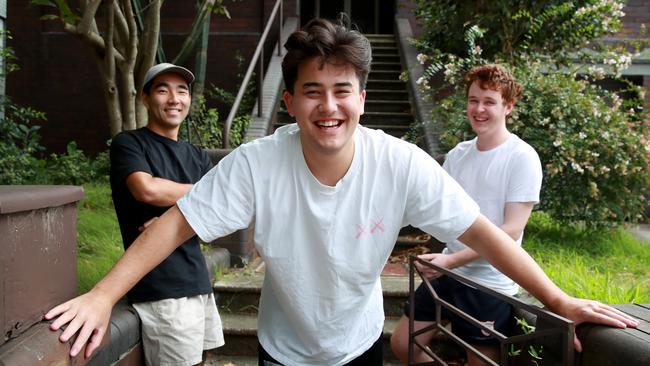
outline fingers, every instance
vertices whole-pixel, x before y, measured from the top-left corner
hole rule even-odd
[[[50,329],[55,331],[59,329],[64,325],[71,321],[76,315],[76,311],[72,310],[69,306],[66,306],[64,312],[54,312],[52,310],[46,314],[46,319],[51,319],[55,316],[60,314],[61,315],[50,324]],[[48,318],[48,314],[50,317]],[[63,304],[66,305],[68,304]]]
[[[157,217],[153,217],[153,218],[147,221],[141,226],[137,229],[142,232],[143,231],[147,228],[155,221],[159,218]]]
[[[50,320],[60,314],[65,312],[69,310],[69,302],[68,302],[61,304],[49,310],[44,316],[45,320]]]
[[[585,322],[591,322],[619,328],[634,327],[638,326],[639,322],[632,317],[610,306],[595,301],[580,299],[576,299],[573,310],[568,317],[573,320],[578,324]]]
[[[593,321],[606,325],[621,328],[625,328],[629,326],[634,327],[638,326],[638,321],[626,314],[612,307],[603,304],[597,303],[593,310]]]
[[[580,352],[582,352],[582,346],[580,341],[577,336],[578,335],[574,333],[574,345],[575,351]]]
[[[89,358],[90,356],[100,345],[104,335],[104,329],[96,329],[94,333],[92,335],[89,342],[87,348],[86,346],[85,358]]]

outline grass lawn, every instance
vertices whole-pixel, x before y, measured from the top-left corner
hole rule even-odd
[[[109,183],[84,184],[85,197],[80,202],[78,206],[77,235],[78,254],[77,259],[77,268],[80,293],[89,291],[110,269],[123,253],[122,240],[113,205]]]
[[[523,246],[538,262],[556,284],[571,295],[599,300],[605,303],[650,303],[650,243],[643,244],[622,229],[603,231],[594,231],[560,225],[542,213],[536,212],[532,216],[525,233]],[[123,253],[121,238],[111,198],[109,184],[85,184],[85,198],[79,203],[78,222],[78,263],[79,291],[86,292],[106,273]]]
[[[523,246],[536,260],[553,281],[566,292],[575,296],[593,299],[612,304],[633,303],[650,303],[650,243],[643,243],[622,229],[596,231],[562,225],[555,222],[543,213],[535,212],[525,230]]]

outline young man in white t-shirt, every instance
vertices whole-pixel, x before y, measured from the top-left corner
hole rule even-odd
[[[449,241],[458,238],[480,253],[555,311],[578,322],[594,321],[620,327],[636,326],[635,320],[603,304],[569,297],[553,284],[530,257],[505,234],[478,212],[478,207],[451,177],[428,155],[413,145],[359,125],[360,116],[364,113],[365,88],[371,60],[370,42],[360,33],[322,19],[315,19],[289,37],[283,62],[284,102],[297,123],[280,129],[272,135],[241,146],[226,157],[197,183],[187,195],[143,232],[115,266],[90,292],[56,307],[46,314],[47,320],[59,316],[50,326],[54,330],[69,324],[59,339],[66,341],[79,332],[70,354],[77,355],[89,339],[86,356],[96,349],[104,334],[113,304],[146,273],[186,238],[196,234],[208,241],[247,226],[255,218],[255,246],[266,263],[266,272],[261,295],[258,326],[260,364],[312,365],[381,365],[383,314],[380,275],[401,227],[409,224],[419,227],[440,239]]]
[[[534,149],[507,129],[506,122],[522,92],[522,88],[509,71],[499,65],[491,64],[474,67],[465,75],[467,98],[467,118],[476,135],[474,139],[460,143],[447,154],[443,167],[478,204],[483,215],[521,245],[523,231],[534,205],[538,202],[542,179],[542,170],[539,158]],[[489,324],[502,333],[507,333],[511,320],[511,306],[506,302],[456,281],[426,267],[422,268],[438,295],[485,324]],[[448,243],[442,253],[425,254],[420,257],[464,275],[481,284],[509,295],[515,295],[518,291],[518,286],[478,254],[457,239]],[[498,341],[476,327],[451,313],[443,311],[443,316],[448,317],[455,333],[495,361],[499,358]],[[415,293],[415,329],[420,329],[432,325],[436,318],[435,303],[422,283]],[[408,352],[408,307],[405,307],[405,314],[399,321],[391,341],[393,352],[406,363]],[[414,347],[414,361],[425,362],[432,360],[418,347]],[[482,365],[482,361],[471,352],[467,352],[468,365]],[[417,337],[422,344],[428,344],[434,335],[433,330]]]

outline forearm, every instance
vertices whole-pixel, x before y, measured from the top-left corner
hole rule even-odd
[[[135,172],[127,177],[126,183],[130,191],[136,200],[158,207],[168,207],[173,205],[186,193],[191,189],[192,184],[179,183],[164,178],[154,177],[148,173],[142,172]]]
[[[168,256],[181,244],[195,234],[177,207],[173,206],[138,237],[112,269],[91,291],[100,295],[114,304],[143,277]]]
[[[482,215],[476,221],[459,239],[488,260],[494,266],[529,292],[552,310],[556,309],[558,304],[566,300],[567,295],[552,282],[530,255],[515,243],[510,236],[492,224]]]
[[[449,255],[449,269],[460,267],[469,263],[481,257],[476,251],[475,251],[470,248],[466,248],[460,251]]]

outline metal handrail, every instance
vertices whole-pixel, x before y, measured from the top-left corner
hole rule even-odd
[[[507,356],[507,347],[512,344],[536,340],[553,335],[561,338],[562,366],[574,365],[574,347],[573,340],[575,332],[574,323],[570,320],[538,307],[525,303],[518,299],[496,291],[475,282],[464,276],[414,256],[410,256],[409,261],[410,270],[409,285],[409,332],[408,365],[416,365],[413,360],[414,345],[419,348],[435,361],[427,363],[417,363],[417,365],[434,365],[438,364],[447,365],[441,358],[415,338],[421,334],[436,329],[440,330],[465,349],[470,351],[486,363],[495,366],[508,364]],[[478,289],[511,304],[518,309],[522,309],[536,316],[538,324],[543,322],[549,326],[544,329],[537,329],[532,333],[507,337],[499,332],[488,327],[476,319],[439,297],[429,282],[415,266],[416,261],[426,266],[442,273],[464,284]],[[447,329],[441,323],[441,316],[442,306],[450,311],[499,340],[501,355],[500,363],[496,363],[475,348]],[[420,276],[428,291],[434,299],[436,308],[436,320],[434,324],[415,331],[414,327],[415,295],[415,272]]]
[[[230,148],[229,144],[230,140],[230,130],[234,119],[237,113],[256,64],[258,67],[257,83],[258,99],[258,116],[262,116],[262,104],[263,68],[264,57],[263,56],[264,43],[270,31],[273,22],[279,11],[278,52],[278,56],[282,56],[282,49],[281,45],[282,35],[282,26],[283,20],[282,16],[283,0],[277,0],[266,24],[266,26],[258,43],[246,73],[243,79],[236,97],[224,126],[222,148]]]

